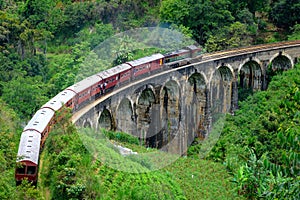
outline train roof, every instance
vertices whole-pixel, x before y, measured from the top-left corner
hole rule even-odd
[[[45,129],[52,118],[54,116],[55,112],[49,108],[40,108],[42,109],[38,110],[28,123],[24,129],[24,131],[29,130],[35,130],[39,132],[40,133],[42,133]]]
[[[72,86],[66,89],[68,89],[72,88],[73,91],[77,93],[79,93],[86,89],[87,88],[99,82],[100,80],[101,82],[101,78],[100,77],[96,75],[92,75],[92,76],[86,78],[76,83]]]
[[[129,70],[127,69],[131,69],[131,66],[129,64],[125,63],[122,64],[117,66],[116,66],[101,72],[97,74],[99,76],[104,79],[105,79],[112,76],[124,71]]]
[[[45,104],[41,107],[44,108],[50,108],[54,110],[55,111],[59,110],[62,106],[75,96],[75,92],[67,89],[59,93]]]
[[[27,130],[22,133],[19,146],[17,157],[17,162],[26,161],[30,161],[37,165],[38,163],[39,154],[41,138],[41,134],[36,131],[32,130]]]
[[[153,54],[153,55],[141,58],[133,61],[128,62],[126,62],[130,65],[134,67],[137,66],[150,62],[164,58],[165,57],[161,54]]]
[[[166,58],[167,57],[179,54],[184,53],[189,53],[189,50],[185,49],[182,49],[178,50],[165,54]]]

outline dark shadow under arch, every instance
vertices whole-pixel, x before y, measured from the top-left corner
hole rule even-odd
[[[113,130],[113,121],[112,116],[109,110],[108,109],[104,109],[101,114],[98,120],[99,126],[97,127],[102,128],[103,128],[107,130]]]

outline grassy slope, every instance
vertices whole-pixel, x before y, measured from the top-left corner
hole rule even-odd
[[[68,198],[107,199],[233,199],[237,197],[231,178],[226,171],[225,167],[220,164],[209,161],[191,158],[180,158],[175,162],[165,168],[155,171],[151,171],[153,165],[148,159],[130,158],[125,158],[117,153],[110,145],[104,144],[101,138],[83,138],[84,136],[74,133],[62,134],[63,131],[58,129],[53,131],[52,135],[47,142],[46,148],[44,149],[42,159],[43,166],[41,170],[41,178],[38,186],[44,191],[44,194],[47,200],[50,196],[56,200],[59,195],[61,199]],[[129,173],[111,168],[112,163],[123,166],[134,171],[143,173]],[[81,196],[73,196],[67,193],[73,188],[78,189],[79,185],[83,185],[84,189]],[[147,152],[147,149],[134,144],[123,143],[122,145],[131,147],[136,151],[143,152]],[[75,176],[68,176],[65,170],[75,169]],[[89,145],[86,149],[82,144],[89,140]],[[159,156],[164,154],[150,149],[151,152],[156,152]],[[91,153],[91,147],[98,150]]]

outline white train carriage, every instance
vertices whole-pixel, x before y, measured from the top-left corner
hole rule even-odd
[[[21,183],[22,180],[26,178],[27,180],[32,182],[36,184],[37,180],[39,155],[41,140],[41,134],[35,130],[27,130],[22,133],[19,146],[17,157],[17,163],[18,163],[16,168],[15,177],[17,185]]]
[[[73,108],[73,100],[72,102],[73,97],[77,94],[74,91],[66,89],[66,90],[63,91],[59,93],[45,104],[41,107],[44,108],[49,108],[53,110],[53,111],[57,111],[61,109],[63,105],[65,105],[70,108]]]
[[[41,134],[41,144],[43,145],[47,136],[49,133],[53,120],[55,113],[52,109],[48,108],[40,108],[42,109],[38,110],[32,118],[25,127],[23,131],[32,130],[36,131]]]

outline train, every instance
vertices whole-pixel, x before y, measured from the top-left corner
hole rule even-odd
[[[41,107],[33,116],[23,130],[20,140],[17,156],[15,175],[16,184],[18,185],[25,179],[26,179],[36,185],[37,184],[38,176],[39,154],[43,146],[52,126],[55,124],[55,116],[56,112],[61,110],[63,106],[70,108],[74,112],[79,110],[93,99],[97,99],[107,94],[115,88],[143,78],[151,73],[156,73],[167,68],[176,68],[190,63],[192,59],[201,57],[202,53],[202,49],[195,45],[191,45],[179,50],[174,51],[163,55],[159,53],[148,56],[132,61],[127,62],[93,75],[80,81],[60,92]]]

